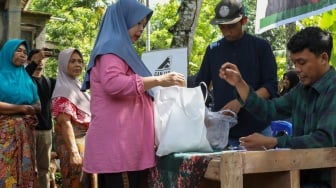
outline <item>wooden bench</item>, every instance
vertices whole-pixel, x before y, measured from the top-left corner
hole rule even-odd
[[[211,160],[204,176],[206,180],[202,183],[200,187],[209,188],[217,187],[226,188],[241,188],[245,187],[252,188],[300,188],[300,170],[307,169],[328,168],[332,168],[332,187],[336,188],[336,148],[320,148],[318,149],[293,149],[289,150],[282,149],[278,150],[256,151],[243,151],[223,153],[222,155]]]

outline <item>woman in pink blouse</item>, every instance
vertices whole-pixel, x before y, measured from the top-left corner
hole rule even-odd
[[[91,89],[91,105],[92,121],[86,138],[85,153],[83,168],[85,172],[94,173],[98,173],[98,182],[99,188],[123,188],[126,184],[131,188],[138,188],[140,185],[140,180],[146,180],[140,176],[145,174],[147,169],[155,166],[154,137],[154,125],[152,93],[151,87],[160,86],[168,86],[177,85],[184,86],[186,83],[183,75],[178,73],[171,73],[160,76],[152,76],[137,54],[132,44],[139,39],[144,29],[152,14],[151,10],[135,0],[120,0],[107,8],[102,24],[99,31],[87,70],[86,78],[82,90]]]
[[[82,161],[84,153],[85,136],[90,123],[91,117],[89,106],[89,102],[90,98],[88,94],[80,91],[80,82],[78,79],[82,72],[84,65],[82,55],[78,49],[66,49],[59,54],[58,61],[58,75],[55,88],[52,97],[52,111],[55,122],[55,148],[60,160],[62,179],[62,187],[67,188],[83,188],[89,186],[91,178],[88,178],[88,175],[82,173]]]

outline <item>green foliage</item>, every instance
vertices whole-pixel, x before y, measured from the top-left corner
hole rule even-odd
[[[99,23],[102,16],[107,5],[107,3],[103,1],[91,0],[79,0],[75,1],[61,0],[41,0],[37,1],[33,1],[30,10],[35,11],[44,12],[52,14],[52,19],[46,24],[47,41],[55,44],[57,49],[63,50],[67,48],[77,48],[83,53],[84,62],[88,62],[90,53],[93,46],[96,34],[98,30]],[[48,76],[56,77],[57,73],[57,62],[55,58],[50,58],[47,63],[48,65],[44,73]]]
[[[319,23],[320,27],[327,30],[332,34],[333,38],[333,52],[331,58],[331,63],[335,68],[336,66],[336,30],[336,20],[334,19],[336,16],[336,10],[333,10],[323,13],[320,20],[319,19]]]
[[[256,36],[260,37],[268,41],[270,44],[273,50],[276,57],[276,61],[278,69],[277,73],[278,77],[278,78],[282,78],[283,73],[286,72],[288,65],[287,67],[286,52],[286,46],[285,48],[286,40],[286,28],[283,26],[276,28],[267,31],[261,34],[257,35]],[[246,0],[242,1],[244,2],[246,13],[247,16],[249,21],[247,23],[245,27],[246,31],[252,34],[254,34],[255,28],[255,24],[254,26],[256,15],[256,1],[254,0]]]
[[[277,67],[277,75],[279,80],[282,79],[284,73],[289,69],[288,66],[286,56],[286,51],[284,50],[276,50],[278,51],[274,51],[275,57],[276,57]]]
[[[201,10],[196,29],[191,53],[189,63],[189,72],[194,75],[199,69],[201,63],[207,46],[211,43],[222,37],[220,30],[217,27],[210,24],[210,20],[214,17],[214,10],[218,1],[203,0]],[[170,47],[172,37],[168,30],[176,21],[178,17],[177,13],[179,5],[176,0],[170,0],[169,4],[159,5],[154,9],[154,13],[151,22],[151,50],[161,49],[165,49]],[[285,38],[286,33],[285,31],[285,27],[281,27],[264,33],[259,36],[269,41],[274,50],[284,50]],[[254,26],[256,6],[256,0],[244,0],[246,10],[249,21],[245,27],[248,32],[254,34]],[[282,61],[276,63],[282,63],[286,56],[283,56],[276,58]],[[285,71],[280,70],[278,75]],[[281,65],[277,67],[287,67]],[[144,48],[143,49],[138,52],[142,52]]]
[[[98,27],[106,7],[111,0],[76,0],[72,1],[64,0],[34,0],[31,5],[30,10],[51,13],[54,18],[47,25],[47,40],[56,44],[57,48],[61,50],[66,48],[73,47],[80,49],[84,56],[85,62],[88,62],[90,53],[93,46]],[[189,61],[189,72],[194,75],[198,70],[202,61],[206,48],[210,43],[219,39],[222,35],[220,31],[217,27],[210,24],[210,20],[213,18],[215,6],[218,1],[203,0],[201,11],[198,21],[193,41],[193,45]],[[171,0],[167,4],[158,4],[154,9],[154,13],[150,21],[150,50],[157,50],[170,48],[172,40],[172,34],[167,30],[173,26],[178,19],[178,9],[180,5],[180,0]],[[269,41],[275,53],[278,66],[278,76],[282,78],[282,74],[288,69],[288,64],[286,60],[286,36],[290,34],[286,32],[286,27],[282,26],[263,33],[259,36]],[[301,21],[297,24],[297,28],[314,25],[318,25],[332,32],[334,39],[334,46],[336,46],[336,39],[335,32],[336,28],[335,17],[336,11],[332,10],[321,15],[305,19]],[[249,20],[245,28],[250,33],[254,34],[254,27],[256,11],[256,0],[243,0]],[[134,45],[140,56],[146,49],[147,32],[144,32],[140,40]],[[51,76],[56,76],[57,72],[57,63],[55,59],[50,58],[46,71],[46,75]],[[336,65],[336,48],[334,48],[333,55],[331,61]]]
[[[158,4],[154,10],[153,15],[150,21],[150,27],[149,27],[151,31],[150,36],[150,50],[156,50],[165,49],[169,48],[172,40],[172,34],[167,30],[177,21],[178,17],[177,12],[179,5],[179,3],[173,0],[172,0],[168,3],[164,5]],[[139,54],[143,53],[146,49],[146,37],[145,33],[143,33],[141,38],[135,45],[137,50]]]
[[[198,21],[195,34],[194,37],[194,41],[193,46],[190,57],[189,70],[190,73],[193,74],[197,73],[201,64],[206,48],[209,44],[219,39],[222,35],[218,27],[210,24],[211,19],[214,17],[214,10],[217,3],[217,1],[207,1],[203,0],[202,4],[201,11]]]
[[[332,55],[330,59],[331,64],[335,67],[336,67],[336,26],[336,20],[334,19],[336,16],[336,10],[331,10],[329,11],[323,13],[323,14],[307,18],[300,21],[300,23],[297,28],[298,30],[302,28],[302,27],[313,26],[317,26],[317,25],[323,29],[327,30],[328,31],[332,34],[333,40],[333,50]]]
[[[189,67],[189,72],[194,75],[198,70],[202,60],[207,45],[216,40],[221,35],[219,30],[214,26],[210,25],[210,20],[213,16],[213,11],[217,1],[203,1],[201,9],[201,13],[198,21],[194,37],[193,45],[190,58]],[[172,40],[172,34],[167,30],[173,26],[178,19],[178,9],[180,5],[179,1],[175,0],[170,0],[169,3],[163,4],[158,4],[154,9],[154,13],[151,19],[151,50],[167,49],[170,48]],[[140,53],[144,51],[144,47],[139,49],[139,44],[137,44],[138,52]],[[145,44],[145,43],[140,41],[140,43]],[[146,40],[143,37],[142,40]]]
[[[62,187],[62,178],[61,171],[60,173],[59,171],[55,173],[55,180],[58,187]]]

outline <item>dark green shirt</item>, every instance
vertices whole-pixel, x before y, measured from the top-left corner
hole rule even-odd
[[[310,87],[306,87],[301,84],[299,84],[286,95],[270,100],[265,100],[258,97],[255,92],[250,91],[245,104],[243,102],[244,107],[253,114],[262,119],[269,120],[275,120],[291,118],[292,120],[292,132],[293,136],[282,136],[277,138],[278,142],[278,147],[284,147],[297,149],[300,148],[310,148],[331,147],[336,146],[336,73],[333,67],[319,80]]]
[[[277,137],[278,145],[276,146],[283,148],[291,148],[295,149],[304,148],[311,148],[332,147],[336,146],[336,74],[335,70],[332,66],[329,71],[319,80],[309,87],[299,84],[288,93],[286,95],[270,100],[265,100],[258,97],[251,89],[245,103],[238,97],[240,101],[248,111],[260,118],[266,120],[275,120],[291,118],[292,120],[292,132],[293,136],[284,135],[284,136]],[[322,173],[317,176],[321,177]]]

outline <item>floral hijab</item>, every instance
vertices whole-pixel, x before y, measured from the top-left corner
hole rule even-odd
[[[128,34],[128,30],[140,22],[142,19],[147,17],[147,21],[149,20],[152,14],[152,10],[143,5],[136,0],[119,0],[114,4],[108,7],[105,14],[91,54],[90,61],[88,65],[83,85],[82,86],[82,90],[90,89],[90,71],[95,64],[95,61],[98,56],[106,54],[114,54],[118,56],[126,62],[132,69],[135,73],[141,76],[150,76],[151,74],[136,52],[134,48],[130,38]],[[148,92],[151,94],[151,91]]]
[[[74,52],[78,52],[81,57],[83,57],[82,56],[81,52],[77,49],[67,49],[62,51],[61,51],[58,57],[58,74],[54,91],[52,95],[52,98],[58,97],[62,97],[66,98],[74,104],[79,109],[88,114],[90,114],[90,98],[88,94],[80,90],[81,84],[81,82],[77,79],[72,78],[68,74],[68,64],[72,55]]]
[[[28,45],[26,41],[21,39],[9,39],[3,46],[0,52],[0,101],[12,104],[23,105],[29,105],[37,103],[39,99],[36,86],[26,71],[24,65],[18,66],[13,65],[13,59],[16,51],[19,46],[23,44],[26,48],[29,54],[29,49]]]

